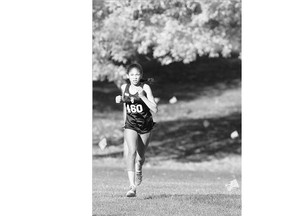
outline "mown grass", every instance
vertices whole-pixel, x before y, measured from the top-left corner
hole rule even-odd
[[[241,175],[238,173],[232,175],[231,172],[223,172],[191,171],[144,168],[144,179],[142,184],[137,189],[137,198],[128,198],[124,196],[127,190],[127,178],[123,168],[111,167],[103,167],[97,165],[93,167],[93,215],[142,215],[161,215],[166,216],[171,215],[177,215],[181,216],[190,215],[205,216],[241,215],[241,197],[239,188],[229,192],[224,185],[234,178],[241,184]]]
[[[153,117],[157,124],[153,132],[152,139],[146,154],[146,161],[144,167],[144,181],[138,189],[136,198],[125,198],[128,182],[127,174],[124,170],[125,166],[123,158],[123,126],[122,106],[114,103],[114,99],[120,90],[112,83],[106,83],[94,82],[93,91],[93,205],[93,215],[142,215],[158,215],[181,215],[210,216],[241,215],[241,191],[238,189],[234,191],[227,191],[225,185],[235,178],[241,184],[241,61],[237,59],[204,59],[188,65],[175,64],[163,67],[154,66],[143,68],[148,77],[154,76],[156,82],[151,85],[155,97],[160,97],[159,112]],[[100,150],[98,143],[103,137],[107,137],[108,145],[104,150]],[[170,104],[168,99],[175,95],[179,101],[174,104]],[[229,136],[235,130],[239,132],[239,137],[233,139]]]

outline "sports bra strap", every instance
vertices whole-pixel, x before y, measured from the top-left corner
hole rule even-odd
[[[124,91],[124,95],[125,93],[129,93],[129,91],[128,90],[130,85],[131,84],[127,83]]]

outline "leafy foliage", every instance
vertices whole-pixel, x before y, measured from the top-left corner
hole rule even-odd
[[[241,54],[241,4],[240,0],[94,0],[93,5],[93,80],[102,80],[107,78],[111,81],[119,81],[125,74],[125,65],[131,62],[139,60],[139,56],[143,55],[150,59],[155,59],[165,66],[173,62],[182,62],[186,64],[195,61],[198,56],[208,55],[210,57],[228,57],[234,52]]]

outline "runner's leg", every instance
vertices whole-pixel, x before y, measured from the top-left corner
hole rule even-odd
[[[145,153],[149,144],[151,135],[151,132],[147,133],[138,135],[137,150],[137,163],[141,165],[142,166],[144,164],[145,160]]]
[[[136,184],[139,185],[141,184],[142,180],[142,167],[145,161],[145,154],[147,147],[148,147],[151,135],[151,132],[148,133],[139,135],[138,135],[137,152],[136,162],[135,166],[136,172]]]
[[[136,152],[138,135],[136,131],[129,129],[125,129],[124,131],[124,135],[127,145],[128,149],[127,158],[126,157],[127,163],[127,168],[128,176],[130,184],[135,186],[135,164]]]

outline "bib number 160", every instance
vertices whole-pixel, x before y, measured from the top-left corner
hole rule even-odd
[[[127,103],[127,109],[128,113],[132,113],[130,112],[135,113],[141,113],[143,110],[143,108],[141,104],[136,105],[132,104],[129,106]]]

